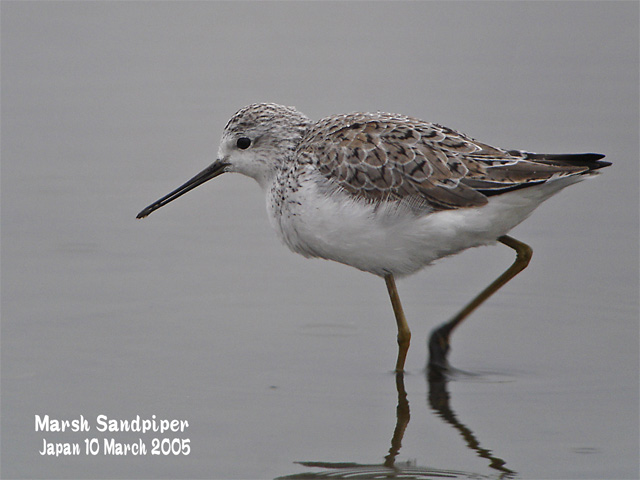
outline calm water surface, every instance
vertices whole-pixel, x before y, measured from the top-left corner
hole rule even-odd
[[[277,478],[368,477],[393,470],[411,478],[638,478],[638,3],[292,3],[2,2],[2,478]],[[448,381],[430,381],[424,371],[427,332],[454,313],[512,262],[512,250],[500,245],[466,252],[397,283],[414,337],[403,379],[391,373],[396,356],[395,325],[383,280],[340,265],[296,257],[280,245],[267,222],[262,194],[252,180],[230,175],[203,186],[144,221],[134,220],[137,212],[211,163],[225,121],[238,108],[255,100],[293,104],[313,118],[357,109],[395,111],[446,124],[494,145],[543,151],[598,151],[615,164],[597,178],[569,188],[545,204],[512,234],[535,249],[531,266],[478,311],[454,334],[451,361],[461,371]],[[189,454],[87,455],[83,447],[94,438],[129,445],[141,441],[151,450],[153,437],[181,447],[188,438]],[[97,415],[116,420],[175,419],[190,422],[185,432],[97,432]],[[61,419],[88,418],[90,432],[35,432],[35,415]],[[80,444],[83,454],[74,456],[39,455],[43,442]]]

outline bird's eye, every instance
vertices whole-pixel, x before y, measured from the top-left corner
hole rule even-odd
[[[239,149],[247,149],[251,144],[251,139],[250,139],[246,137],[240,137],[239,139],[238,137],[236,144]]]

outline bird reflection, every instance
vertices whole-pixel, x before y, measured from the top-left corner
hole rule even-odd
[[[459,420],[450,406],[450,395],[447,389],[447,384],[451,370],[433,366],[428,368],[427,372],[428,388],[428,404],[435,413],[447,423],[454,427],[461,435],[465,441],[469,449],[475,451],[478,456],[489,460],[489,467],[501,473],[498,478],[511,478],[516,475],[516,472],[506,467],[506,462],[502,459],[492,454],[491,450],[480,447],[480,442],[471,430]]]
[[[516,476],[516,472],[506,467],[506,462],[485,448],[481,448],[479,440],[471,430],[459,420],[450,405],[450,395],[447,389],[450,372],[433,366],[427,370],[426,375],[428,387],[428,405],[439,417],[458,431],[465,441],[467,446],[480,457],[488,460],[490,468],[496,471],[495,475],[483,475],[475,473],[422,467],[411,461],[398,463],[396,459],[401,449],[403,437],[410,420],[410,408],[404,384],[404,372],[397,372],[395,376],[398,399],[396,411],[396,423],[389,451],[382,464],[361,464],[353,462],[331,462],[313,461],[295,462],[301,466],[324,470],[313,472],[306,471],[301,473],[279,477],[275,480],[334,478],[367,479],[392,478],[413,479],[439,479],[443,478],[464,479],[510,479]]]
[[[396,457],[400,450],[405,431],[408,425],[410,418],[410,410],[404,383],[404,376],[403,372],[396,372],[396,386],[398,394],[398,405],[396,411],[397,418],[393,436],[391,442],[391,447],[383,465],[388,468],[394,467]]]

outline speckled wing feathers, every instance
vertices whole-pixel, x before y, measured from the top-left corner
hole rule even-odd
[[[487,195],[526,184],[544,181],[550,178],[585,171],[586,167],[554,164],[528,160],[526,153],[514,151],[510,152],[481,143],[446,127],[399,115],[354,113],[356,114],[329,116],[312,126],[299,145],[297,151],[299,163],[315,163],[321,173],[354,196],[375,202],[394,200],[403,200],[433,210],[480,206],[487,203]]]

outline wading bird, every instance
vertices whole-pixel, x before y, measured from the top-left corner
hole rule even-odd
[[[237,172],[255,179],[265,192],[269,219],[281,240],[293,251],[307,257],[318,257],[342,263],[384,278],[397,322],[399,351],[395,371],[403,371],[411,336],[393,278],[413,273],[439,259],[473,247],[501,242],[516,251],[516,260],[510,267],[451,320],[433,331],[429,343],[431,365],[446,367],[450,334],[471,312],[528,264],[532,251],[529,246],[507,235],[509,231],[529,216],[538,205],[562,189],[609,165],[600,153],[542,154],[492,147],[446,127],[406,116],[386,113],[355,113],[330,116],[315,122],[293,108],[262,102],[242,108],[228,122],[223,133],[217,158],[210,166],[178,188],[141,211],[136,218],[142,218],[201,184],[225,172]]]

